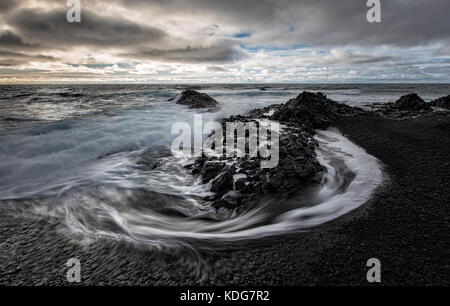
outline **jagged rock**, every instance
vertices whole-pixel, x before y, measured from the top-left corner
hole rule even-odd
[[[225,163],[210,161],[203,163],[203,167],[201,172],[202,180],[203,183],[206,183],[218,176],[225,166]]]
[[[217,101],[208,95],[204,93],[202,93],[192,90],[186,90],[181,93],[181,94],[179,98],[176,103],[179,104],[186,105],[190,108],[206,108],[212,110],[217,109],[219,105]]]
[[[412,111],[431,110],[431,106],[427,103],[420,97],[416,94],[414,93],[410,93],[412,94],[405,95],[403,96],[395,102],[391,107],[402,111]]]
[[[361,110],[331,100],[321,93],[313,93],[304,91],[295,98],[290,100],[276,110],[274,114],[270,117],[271,119],[286,122],[292,122],[304,125],[315,129],[328,127],[332,121],[339,115],[345,115],[352,114]]]
[[[211,187],[211,191],[216,193],[219,197],[233,190],[233,184],[234,182],[233,177],[234,171],[232,168],[228,167],[219,176],[212,181]]]
[[[420,97],[414,93],[410,93],[412,94],[405,95],[399,98],[396,102],[392,103],[386,103],[381,106],[375,111],[383,116],[390,117],[396,119],[403,119],[432,112],[431,104],[426,102]]]
[[[272,105],[271,105],[261,109],[257,109],[250,111],[248,117],[257,118],[264,118],[268,119],[279,109],[282,104],[274,104]]]
[[[443,108],[448,109],[450,109],[450,95],[448,95],[443,97],[442,97],[435,100],[430,103],[431,106]]]
[[[236,191],[239,191],[246,190],[247,192],[246,188],[248,181],[247,177],[243,178],[239,178],[235,183],[235,187]]]
[[[278,121],[286,126],[279,135],[279,162],[275,168],[261,168],[261,157],[250,157],[247,151],[245,156],[240,158],[215,157],[211,158],[204,156],[197,158],[192,168],[192,174],[201,175],[204,183],[210,182],[212,191],[215,195],[206,199],[213,202],[212,206],[218,209],[245,209],[244,205],[265,195],[282,194],[286,195],[297,192],[303,188],[319,183],[325,170],[318,161],[315,151],[317,143],[313,137],[315,129],[329,126],[336,117],[342,115],[349,115],[363,113],[361,109],[348,106],[331,100],[321,93],[304,92],[284,104],[274,105],[261,109],[251,111],[249,114],[232,116],[222,122],[225,131],[226,122],[240,122],[247,123],[251,122],[259,126],[259,119],[264,118]],[[236,177],[236,169],[240,169]]]
[[[250,157],[246,151],[246,157],[234,159],[223,157],[216,160],[205,157],[197,158],[191,173],[202,174],[203,183],[214,177],[211,181],[211,191],[217,194],[213,197],[206,200],[213,200],[213,208],[225,207],[229,209],[243,209],[245,204],[267,194],[276,194],[280,192],[288,194],[293,192],[297,192],[303,187],[309,186],[320,182],[321,176],[324,169],[317,160],[315,151],[317,144],[312,135],[299,126],[293,126],[285,129],[279,136],[279,164],[274,168],[261,168],[261,157]],[[254,122],[258,126],[257,117],[233,116],[224,121]],[[235,194],[233,200],[224,200],[223,196],[231,193]],[[238,176],[234,176],[239,168]],[[226,162],[233,165],[225,166]]]

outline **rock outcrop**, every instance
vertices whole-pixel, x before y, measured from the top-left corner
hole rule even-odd
[[[307,127],[315,129],[328,127],[335,118],[340,115],[351,115],[363,111],[360,109],[351,107],[345,104],[336,102],[327,98],[324,94],[320,93],[303,92],[295,98],[280,106],[270,118],[276,121],[297,123]]]
[[[398,118],[413,117],[418,115],[427,113],[432,112],[432,109],[430,103],[425,102],[421,97],[414,93],[409,94],[401,97],[396,102],[383,104],[377,112],[385,116],[389,117]]]
[[[443,97],[442,97],[435,100],[431,102],[430,103],[431,106],[447,109],[450,109],[450,95],[448,95]]]
[[[212,206],[218,209],[222,208],[234,210],[244,209],[252,201],[268,195],[273,196],[277,194],[289,195],[319,183],[325,170],[318,161],[315,151],[318,145],[314,138],[315,129],[328,127],[337,116],[361,113],[361,109],[351,107],[331,100],[321,93],[304,92],[284,104],[274,105],[265,108],[252,111],[246,116],[238,115],[225,119],[223,124],[225,129],[225,122],[239,122],[260,124],[261,118],[277,121],[284,125],[279,135],[279,161],[277,166],[273,168],[261,168],[262,157],[250,157],[247,151],[245,156],[240,158],[215,157],[209,158],[205,156],[199,157],[191,167],[193,175],[199,175],[204,183],[209,183],[215,195],[206,199],[212,202]]]
[[[412,94],[405,95],[403,96],[395,102],[392,106],[392,108],[397,109],[401,111],[414,111],[431,110],[430,105],[425,102],[421,97],[414,93],[410,93]]]
[[[187,105],[189,108],[198,109],[202,108],[210,110],[215,110],[219,108],[219,103],[215,99],[204,93],[202,93],[192,90],[184,90],[176,102],[178,104]]]

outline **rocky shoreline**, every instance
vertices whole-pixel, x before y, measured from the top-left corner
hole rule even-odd
[[[263,109],[252,110],[248,115],[238,115],[223,119],[223,126],[226,122],[239,123],[254,123],[257,127],[262,119],[276,121],[283,125],[283,129],[279,134],[279,162],[275,168],[260,168],[262,158],[249,156],[249,152],[242,158],[212,157],[202,156],[190,167],[193,175],[199,176],[204,184],[209,183],[215,195],[206,199],[212,202],[212,206],[218,210],[223,209],[242,211],[253,203],[266,196],[273,196],[279,193],[287,195],[320,183],[324,170],[318,161],[315,151],[317,144],[313,137],[316,129],[329,127],[338,116],[345,116],[363,113],[362,109],[351,107],[331,100],[321,93],[304,92],[284,104],[269,106]],[[246,138],[246,148],[250,139]]]
[[[377,257],[382,263],[381,285],[449,285],[448,234],[450,226],[449,199],[450,194],[448,158],[450,130],[441,128],[450,124],[448,113],[430,113],[413,118],[397,120],[370,112],[366,115],[359,115],[336,119],[333,124],[347,137],[383,162],[390,176],[389,184],[383,188],[366,204],[340,218],[309,231],[219,245],[202,242],[191,245],[200,253],[191,253],[192,248],[171,249],[167,251],[132,245],[126,242],[102,238],[90,244],[81,243],[63,233],[65,225],[57,218],[51,217],[41,218],[18,214],[4,209],[0,210],[0,285],[75,285],[66,281],[66,261],[73,256],[82,260],[82,285],[141,285],[239,285],[248,286],[281,285],[370,285],[366,279],[366,263],[368,258]]]
[[[432,106],[447,101],[448,97],[444,97],[430,103],[426,102],[415,93],[403,96],[395,102],[383,105],[372,111],[350,106],[330,100],[322,93],[305,92],[283,104],[271,105],[262,109],[256,109],[245,115],[238,115],[223,119],[224,131],[226,122],[254,123],[256,126],[260,124],[259,120],[264,119],[278,122],[283,125],[279,141],[279,163],[275,168],[265,169],[260,167],[262,157],[250,157],[247,151],[245,156],[240,158],[214,157],[208,157],[204,155],[197,159],[194,164],[188,167],[194,175],[199,177],[203,184],[210,184],[210,190],[215,194],[204,199],[218,210],[230,210],[220,215],[230,216],[232,211],[241,212],[263,197],[281,194],[288,195],[320,183],[325,169],[319,163],[315,152],[317,144],[313,137],[317,129],[327,129],[339,118],[351,116],[370,116],[375,115],[398,119],[404,119],[429,114],[433,112]],[[189,91],[187,97],[184,91],[181,96],[180,100],[194,108],[199,106],[210,107],[213,99],[206,95]],[[246,148],[250,141],[246,138]]]

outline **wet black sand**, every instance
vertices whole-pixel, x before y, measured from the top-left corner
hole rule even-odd
[[[265,239],[261,241],[205,248],[198,253],[183,249],[158,251],[121,242],[98,240],[90,244],[80,243],[79,239],[72,239],[63,233],[63,228],[58,219],[21,216],[4,208],[0,208],[0,285],[67,285],[65,264],[68,258],[77,257],[81,262],[82,285],[209,285],[218,284],[241,285],[366,285],[366,261],[373,256],[381,260],[381,285],[448,285],[450,281],[450,166],[449,162],[450,142],[450,116],[427,115],[416,119],[396,120],[377,117],[342,118],[335,125],[347,136],[383,162],[389,175],[389,181],[369,203],[339,219],[309,231]]]

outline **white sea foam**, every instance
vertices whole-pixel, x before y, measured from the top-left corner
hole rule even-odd
[[[317,151],[319,161],[327,168],[322,184],[316,189],[307,194],[301,194],[291,199],[278,202],[274,198],[264,201],[245,213],[220,221],[207,221],[206,217],[212,218],[220,212],[188,195],[195,193],[185,192],[194,185],[195,191],[207,193],[207,186],[189,183],[183,188],[178,189],[178,194],[184,196],[175,198],[161,198],[161,194],[148,193],[142,190],[127,190],[104,187],[100,187],[85,193],[70,194],[60,198],[56,214],[64,217],[70,231],[89,236],[106,236],[159,246],[168,246],[192,239],[219,241],[231,241],[245,239],[253,239],[300,230],[305,230],[337,218],[366,203],[383,180],[382,168],[378,160],[340,134],[337,130],[317,131],[316,139],[321,143]],[[175,188],[180,182],[170,176],[165,183],[166,189]],[[183,216],[161,213],[159,202],[164,202],[163,211],[172,210],[185,215]],[[168,195],[177,195],[177,191]]]
[[[194,160],[187,156],[163,156],[157,169],[153,169],[151,164],[169,147],[173,137],[170,132],[173,122],[186,121],[192,124],[193,112],[173,102],[166,102],[168,93],[150,98],[144,94],[131,92],[126,94],[133,100],[132,107],[126,108],[116,101],[109,101],[117,95],[101,92],[88,113],[94,113],[99,105],[113,103],[113,111],[108,106],[102,109],[101,115],[64,118],[58,121],[33,123],[11,133],[2,133],[0,137],[0,199],[2,204],[44,215],[49,214],[63,219],[70,233],[80,233],[88,237],[104,236],[157,245],[170,245],[192,239],[226,241],[261,237],[311,228],[343,215],[365,203],[382,182],[382,170],[379,162],[335,130],[319,131],[315,137],[320,144],[317,150],[318,159],[327,169],[323,182],[318,188],[305,194],[300,194],[288,200],[265,199],[246,212],[238,214],[221,209],[217,211],[201,198],[211,194],[208,184],[202,184],[184,168]],[[204,113],[204,122],[276,103],[282,103],[299,92],[287,91],[281,95],[268,91],[249,90],[239,96],[224,90],[211,93],[223,106],[219,113]],[[85,114],[86,105],[63,103],[58,106],[47,101],[43,107],[33,106],[28,115],[44,120],[68,113]],[[242,177],[236,174],[234,181]],[[64,111],[65,104],[71,106]]]

